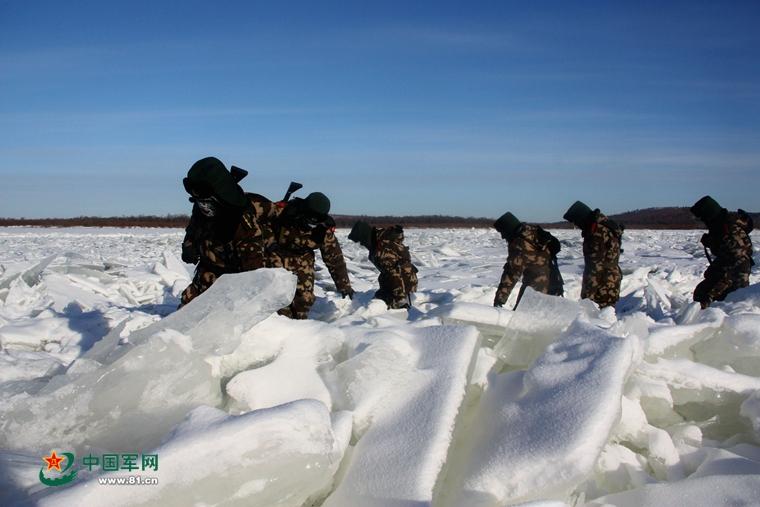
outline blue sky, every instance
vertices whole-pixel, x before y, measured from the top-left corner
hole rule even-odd
[[[180,181],[195,160],[211,155],[251,171],[243,188],[277,199],[293,179],[305,184],[302,194],[321,190],[331,198],[335,214],[448,214],[496,217],[508,209],[524,220],[557,220],[576,198],[610,213],[654,206],[689,205],[708,192],[728,208],[760,209],[760,2],[619,2],[605,1],[383,2],[15,1],[0,1],[0,217],[29,217],[184,213],[190,209]]]

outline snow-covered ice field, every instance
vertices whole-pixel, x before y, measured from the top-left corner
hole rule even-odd
[[[555,231],[563,245],[559,263],[566,283],[564,299],[527,292],[519,310],[512,312],[517,288],[503,310],[490,306],[506,255],[506,243],[490,230],[406,230],[406,242],[420,271],[420,288],[411,311],[390,311],[372,298],[377,276],[364,250],[338,233],[357,295],[353,301],[340,299],[324,267],[317,272],[317,302],[308,321],[290,321],[273,313],[291,299],[295,280],[284,270],[265,270],[222,277],[207,293],[180,311],[174,311],[193,270],[178,259],[183,231],[146,229],[62,229],[0,228],[0,505],[204,505],[367,507],[497,507],[519,504],[535,506],[760,505],[760,233],[753,233],[755,265],[749,286],[703,312],[690,298],[707,264],[697,231],[626,231],[624,238],[622,298],[614,311],[578,301],[583,263],[579,231]],[[111,471],[81,465],[84,456],[158,455],[158,470]],[[38,478],[51,450],[76,456],[77,478],[65,486],[47,487]],[[118,486],[100,484],[104,477],[135,476],[159,479],[156,485]]]

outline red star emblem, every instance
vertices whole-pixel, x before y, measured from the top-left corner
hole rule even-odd
[[[55,451],[52,451],[50,456],[41,458],[47,463],[47,469],[48,471],[54,468],[61,472],[60,462],[65,459],[56,455]]]

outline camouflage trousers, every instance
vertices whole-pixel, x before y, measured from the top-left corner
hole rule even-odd
[[[206,269],[200,266],[197,266],[194,277],[190,285],[182,292],[180,304],[178,308],[180,308],[187,304],[206,290],[215,282],[218,276],[215,272]]]
[[[522,278],[522,284],[518,294],[514,308],[516,309],[520,302],[527,287],[530,287],[536,291],[545,294],[549,294],[550,292],[551,270],[549,265],[544,266],[534,266],[524,271]]]
[[[709,266],[704,275],[704,280],[698,284],[694,291],[693,298],[695,302],[699,302],[703,309],[708,307],[711,302],[716,301],[723,301],[727,295],[731,292],[749,285],[749,277],[751,269],[751,262],[747,260],[732,266],[722,266],[715,262]]]
[[[622,279],[622,272],[618,264],[609,266],[605,266],[592,275],[588,265],[584,271],[581,294],[581,299],[589,298],[596,303],[602,308],[615,305],[619,299]]]
[[[383,300],[390,309],[408,308],[410,304],[409,295],[417,290],[417,277],[415,268],[410,264],[407,266],[403,266],[397,269],[381,271],[379,278],[378,277],[379,289],[374,293],[374,298]]]
[[[314,256],[313,252],[307,252],[306,254],[293,256],[278,254],[272,254],[269,259],[269,267],[281,267],[293,273],[297,276],[297,283],[295,295],[291,304],[279,310],[278,314],[294,319],[307,319],[310,309],[313,305],[316,299],[314,292],[314,281],[315,277],[314,266]]]

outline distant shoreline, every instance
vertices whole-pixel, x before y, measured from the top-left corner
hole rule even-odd
[[[30,219],[24,218],[0,218],[0,227],[17,226],[50,227],[110,227],[127,228],[134,227],[157,228],[185,228],[189,220],[189,215],[144,216],[140,215],[121,217],[87,217]],[[405,216],[332,215],[338,228],[350,228],[358,219],[377,226],[385,226],[399,224],[407,228],[491,228],[495,219],[482,217],[477,218],[437,215]],[[683,230],[703,229],[704,225],[693,217],[687,207],[667,207],[663,208],[650,208],[611,215],[611,218],[624,225],[626,229],[660,229]],[[540,223],[546,228],[559,229],[569,229],[574,227],[567,222]],[[756,226],[760,226],[760,213],[750,213],[755,222]]]

